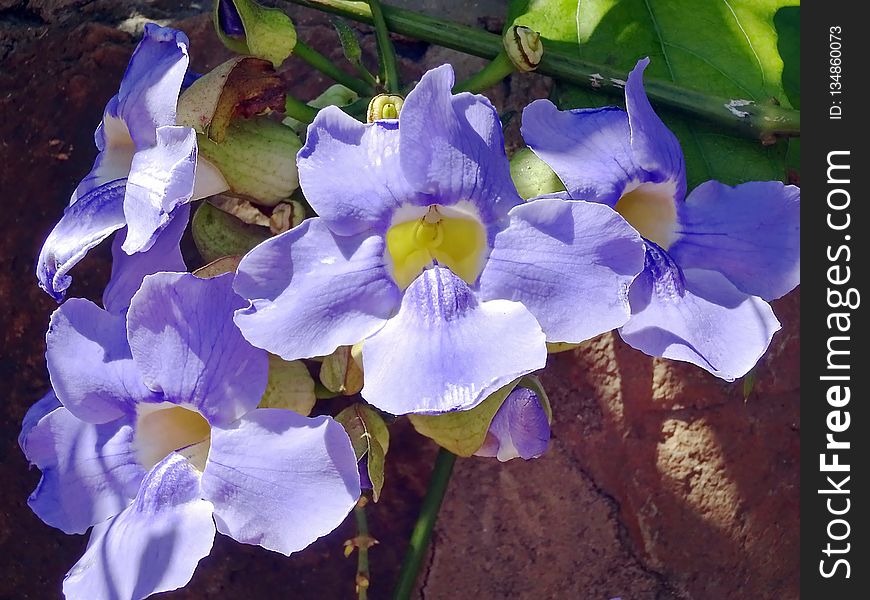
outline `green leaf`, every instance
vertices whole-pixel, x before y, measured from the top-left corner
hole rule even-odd
[[[339,39],[345,58],[353,64],[359,64],[362,56],[362,51],[358,40],[354,32],[351,28],[345,21],[334,17],[331,21],[338,35]]]
[[[350,439],[358,461],[368,455],[367,466],[368,474],[373,486],[373,499],[377,503],[384,483],[384,475],[385,457],[389,448],[389,431],[383,419],[377,411],[362,403],[356,403],[341,411],[335,418],[345,429]]]
[[[407,415],[418,433],[431,439],[446,449],[459,456],[467,457],[473,455],[482,445],[493,418],[509,394],[517,384],[516,380],[491,395],[474,409],[437,415]]]
[[[302,361],[285,361],[277,356],[270,354],[268,358],[269,365],[267,386],[259,405],[260,408],[272,408],[289,409],[306,417],[310,414],[316,402],[314,390],[316,384]]]
[[[760,103],[775,102],[787,107],[793,106],[783,84],[783,65],[774,17],[781,8],[797,4],[796,0],[588,0],[515,0],[510,4],[509,22],[541,31],[546,54],[548,48],[581,56],[584,60],[629,72],[640,57],[649,56],[652,61],[646,72],[647,76],[717,96]],[[689,188],[709,179],[734,184],[749,180],[784,179],[788,141],[766,146],[756,141],[739,138],[721,129],[677,113],[659,109],[659,114],[681,141],[686,158]],[[572,86],[558,86],[556,101],[562,108],[593,107],[620,103],[619,99]]]

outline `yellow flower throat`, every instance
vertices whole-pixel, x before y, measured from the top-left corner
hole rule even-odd
[[[432,205],[422,218],[406,221],[393,225],[386,233],[387,250],[393,266],[393,275],[398,285],[403,289],[407,288],[423,269],[435,262],[450,269],[453,273],[468,283],[473,285],[482,270],[484,253],[487,246],[485,229],[478,220],[470,217],[448,215],[436,205]]]

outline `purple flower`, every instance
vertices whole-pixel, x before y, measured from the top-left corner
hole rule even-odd
[[[216,529],[237,540],[286,554],[300,550],[338,525],[352,508],[360,493],[355,454],[343,429],[329,417],[306,418],[286,409],[256,409],[267,383],[267,353],[249,345],[232,323],[233,312],[244,303],[231,290],[232,274],[205,280],[186,273],[160,273],[146,277],[125,316],[105,311],[86,300],[70,299],[54,312],[46,339],[46,354],[53,390],[26,415],[19,443],[29,460],[43,471],[43,477],[27,503],[43,521],[68,533],[81,533],[94,526],[87,552],[65,577],[64,592],[68,598],[139,598],[186,585],[199,560],[210,552]]]
[[[392,414],[431,413],[470,409],[510,381],[545,366],[547,341],[579,342],[623,324],[629,316],[627,289],[642,266],[642,240],[613,210],[600,205],[547,197],[523,204],[511,181],[498,114],[485,98],[467,93],[452,95],[453,71],[448,65],[429,71],[406,99],[398,119],[362,124],[332,106],[322,110],[309,128],[307,142],[298,155],[300,182],[306,197],[319,216],[259,245],[242,260],[234,286],[252,304],[237,313],[236,321],[248,341],[288,360],[329,354],[339,346],[361,343],[365,381],[362,395],[374,406]]]
[[[91,171],[78,185],[63,216],[45,241],[38,260],[37,274],[41,287],[58,301],[62,300],[71,281],[68,272],[88,251],[117,230],[127,227],[122,250],[128,254],[147,251],[152,247],[161,231],[174,219],[187,220],[189,202],[227,189],[226,182],[216,169],[203,160],[197,161],[196,135],[194,129],[176,125],[176,105],[188,66],[187,37],[179,31],[147,23],[143,39],[134,52],[120,85],[119,92],[107,103],[102,121],[95,133],[95,142],[99,152]]]
[[[751,182],[732,187],[711,180],[699,186],[686,197],[685,165],[678,141],[653,111],[643,88],[642,74],[650,59],[642,59],[629,76],[625,89],[627,111],[612,108],[560,111],[545,99],[534,102],[524,110],[522,132],[530,148],[554,169],[566,187],[569,196],[613,205],[646,240],[645,269],[632,285],[630,293],[632,319],[620,329],[621,337],[630,345],[650,355],[691,362],[728,381],[743,376],[762,356],[780,325],[767,301],[784,295],[799,283],[799,188],[774,181]]]
[[[496,413],[486,435],[484,443],[474,455],[485,457],[494,457],[503,462],[519,457],[527,460],[541,456],[548,449],[550,438],[550,428],[549,419],[536,393],[526,387],[517,387],[512,390]]]

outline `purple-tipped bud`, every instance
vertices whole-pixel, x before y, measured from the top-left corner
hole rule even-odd
[[[218,0],[217,14],[219,26],[222,33],[228,36],[241,37],[245,36],[245,31],[242,20],[234,4],[231,0]]]
[[[368,472],[368,454],[365,454],[357,463],[360,480],[360,486],[362,490],[371,490],[374,488]]]
[[[550,437],[550,427],[547,415],[537,394],[526,387],[517,387],[508,396],[497,412],[491,423],[484,442],[475,455],[486,457],[494,457],[503,462],[519,457],[527,460],[541,456],[548,448]]]

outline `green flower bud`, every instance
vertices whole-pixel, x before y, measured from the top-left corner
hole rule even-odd
[[[553,170],[528,148],[522,148],[514,154],[510,161],[510,171],[512,179],[521,197],[527,199],[556,192],[565,190],[564,186]]]
[[[191,228],[194,242],[201,256],[209,263],[223,257],[244,255],[255,246],[270,237],[269,230],[263,227],[247,224],[205,201],[198,208],[192,220]]]
[[[249,55],[267,60],[277,67],[294,51],[297,38],[295,28],[291,19],[281,9],[264,7],[250,0],[215,0],[213,14],[214,25],[217,35],[227,48],[237,53]]]
[[[543,54],[543,44],[539,33],[525,26],[510,26],[503,37],[503,44],[509,58],[517,70],[526,72],[535,70],[540,62]]]
[[[299,186],[296,155],[303,145],[291,128],[265,117],[255,117],[251,119],[236,121],[227,128],[223,141],[218,144],[201,134],[197,136],[200,157],[215,166],[221,173],[229,186],[231,194],[245,198],[253,203],[265,206],[274,206],[291,195]]]
[[[367,111],[367,122],[371,123],[378,120],[391,119],[397,119],[404,102],[403,96],[392,94],[380,94],[372,98]]]

